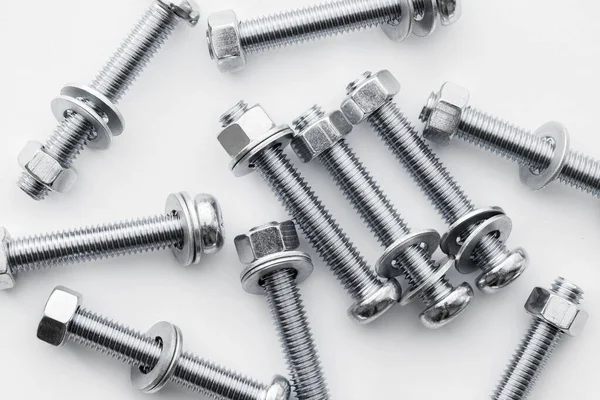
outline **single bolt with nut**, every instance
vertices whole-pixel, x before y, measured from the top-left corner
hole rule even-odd
[[[298,250],[300,244],[295,225],[292,221],[274,222],[251,229],[248,234],[239,235],[234,239],[240,261],[247,265],[241,275],[242,286],[247,293],[258,295],[266,295],[280,339],[291,377],[292,387],[299,400],[325,400],[330,398],[327,386],[302,299],[297,284],[307,279],[313,271],[313,265],[310,256]]]
[[[244,176],[256,170],[269,186],[350,295],[355,301],[348,314],[358,323],[368,323],[382,315],[401,299],[402,292],[399,283],[394,279],[382,281],[367,263],[351,241],[282,150],[292,141],[293,132],[289,126],[276,124],[260,105],[249,107],[245,102],[240,102],[221,117],[222,131],[218,136],[219,143],[232,159],[230,167],[236,176]]]
[[[50,296],[46,304],[37,332],[37,338],[54,346],[61,346],[67,341],[72,341],[108,355],[125,363],[131,365],[131,382],[135,388],[145,393],[154,393],[160,391],[167,383],[172,382],[191,391],[211,398],[223,400],[288,400],[290,393],[290,386],[286,379],[277,375],[270,385],[265,385],[201,358],[193,354],[183,352],[183,342],[181,330],[176,326],[167,322],[159,322],[146,333],[141,333],[83,308],[81,295],[65,287],[57,287]]]
[[[447,145],[454,136],[520,164],[519,173],[522,183],[532,190],[540,190],[557,179],[561,182],[587,193],[600,197],[600,162],[580,152],[570,149],[569,133],[563,125],[557,122],[548,122],[532,133],[525,129],[471,107],[468,103],[470,97],[468,90],[455,84],[448,82],[443,85],[439,92],[431,94],[419,117],[426,125],[424,131],[425,138],[440,144]]]
[[[422,322],[428,328],[438,328],[452,321],[469,306],[473,297],[473,291],[470,285],[465,283],[456,288],[447,280],[446,273],[455,263],[447,258],[438,264],[431,258],[440,243],[440,235],[434,230],[412,233],[400,214],[345,140],[345,136],[352,131],[352,125],[339,110],[326,114],[320,106],[314,106],[294,121],[296,133],[291,145],[298,157],[305,163],[316,159],[320,161],[385,249],[383,254],[375,265],[380,276],[391,279],[403,274],[410,284],[410,292],[403,297],[401,304],[405,305],[419,297],[428,308],[419,315]]]
[[[584,293],[582,289],[563,278],[559,277],[554,281],[550,290],[538,287],[533,290],[525,305],[526,311],[534,317],[534,321],[514,355],[491,397],[494,400],[523,400],[528,397],[542,371],[565,333],[570,336],[576,336],[581,332],[588,319],[588,314],[580,308],[579,304],[583,298]]]
[[[355,125],[367,120],[390,150],[409,173],[450,227],[447,233],[443,235],[440,247],[448,255],[455,258],[457,271],[467,274],[480,270],[482,272],[476,280],[476,287],[486,293],[493,293],[505,287],[516,280],[526,269],[528,259],[524,250],[520,248],[509,251],[504,244],[511,232],[512,222],[501,208],[495,207],[476,209],[471,201],[393,101],[394,96],[400,91],[400,84],[389,71],[384,70],[374,74],[367,72],[347,87],[348,96],[342,105],[342,110],[348,119]]]
[[[152,217],[95,226],[60,232],[21,238],[11,238],[5,228],[0,228],[0,290],[13,288],[16,283],[15,279],[17,274],[41,269],[142,252],[170,248],[178,262],[185,266],[199,263],[204,254],[214,254],[222,248],[224,240],[222,216],[220,206],[215,198],[207,194],[197,195],[194,200],[186,193],[171,194],[167,199],[165,214]]]
[[[34,200],[41,200],[47,196],[50,191],[65,193],[71,188],[77,179],[77,171],[71,166],[78,155],[86,146],[101,150],[109,148],[113,137],[121,134],[124,129],[124,121],[116,105],[120,99],[181,21],[186,21],[194,27],[199,19],[199,12],[192,0],[171,1],[155,0],[128,36],[94,80],[90,86],[71,84],[64,87],[59,97],[53,100],[51,105],[52,111],[59,124],[50,138],[43,144],[36,142],[29,142],[17,157],[23,171],[18,182],[19,187]]]
[[[224,72],[233,72],[245,67],[247,54],[263,51],[327,37],[375,26],[380,26],[391,40],[398,42],[407,38],[411,33],[423,37],[432,33],[438,24],[449,25],[460,19],[461,9],[461,0],[338,0],[329,3],[283,12],[277,14],[244,21],[240,21],[233,10],[218,12],[209,16],[208,21],[207,37],[210,56],[215,60],[219,69]]]

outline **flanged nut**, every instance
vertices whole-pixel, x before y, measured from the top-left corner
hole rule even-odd
[[[5,228],[0,228],[0,290],[12,289],[15,285],[15,280],[10,267],[8,259],[8,247],[10,240],[10,236],[8,232]]]
[[[232,10],[226,10],[211,14],[208,18],[207,23],[207,39],[211,58],[216,61],[218,69],[222,72],[233,72],[244,68],[246,64],[246,54],[241,44],[241,40],[239,30],[239,22],[236,13]]]
[[[442,86],[440,91],[431,97],[430,102],[426,107],[423,114],[428,114],[423,134],[426,139],[441,145],[448,145],[450,141],[457,132],[461,119],[463,111],[467,105],[469,100],[470,94],[468,90],[458,85],[448,82]]]
[[[342,104],[341,109],[344,114],[352,124],[357,124],[363,121],[370,115],[391,100],[400,90],[400,84],[392,74],[387,70],[382,70],[375,74],[367,73],[357,80],[348,87],[348,96]]]
[[[247,234],[238,235],[235,239],[235,244],[240,261],[245,264],[251,264],[264,257],[279,253],[296,250],[299,246],[299,238],[293,221],[285,221],[283,222],[272,222],[253,229]]]
[[[159,0],[160,3],[170,10],[176,15],[180,18],[188,22],[191,26],[195,26],[198,23],[200,16],[199,8],[195,1],[191,0],[167,1]]]
[[[59,286],[54,289],[45,306],[43,315],[38,327],[37,334],[38,339],[55,346],[60,346],[65,342],[68,332],[68,327],[81,305],[82,297],[80,294],[62,286]]]
[[[38,142],[32,141],[27,143],[18,156],[18,161],[21,167],[34,177],[36,180],[52,190],[61,193],[67,193],[77,180],[77,173],[74,169],[63,167],[59,162],[49,155],[43,149],[43,145]]]
[[[309,162],[330,148],[352,131],[353,126],[345,117],[342,112],[337,110],[327,115],[319,108],[313,108],[308,113],[314,113],[312,120],[307,113],[295,121],[297,132],[291,144],[291,147],[302,162]]]
[[[556,327],[571,336],[576,336],[581,332],[586,323],[589,315],[584,311],[575,303],[550,290],[536,286],[532,292],[525,305],[527,312],[538,318]]]

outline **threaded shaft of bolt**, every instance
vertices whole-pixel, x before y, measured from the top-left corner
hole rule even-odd
[[[542,170],[548,167],[552,159],[554,151],[552,143],[546,140],[541,136],[534,135],[530,132],[500,119],[471,107],[466,107],[462,114],[457,136],[464,140],[507,159],[537,170]],[[568,154],[563,168],[558,177],[560,181],[584,192],[600,197],[600,161],[578,152],[570,150]]]
[[[150,370],[157,364],[162,348],[160,341],[145,334],[140,333],[101,316],[94,314],[87,310],[79,308],[68,328],[68,339],[134,366]],[[215,399],[248,400],[264,400],[267,387],[257,382],[230,371],[186,352],[178,361],[171,381],[183,387]]]
[[[300,174],[280,148],[274,147],[265,150],[256,156],[253,162],[263,178],[298,224],[317,251],[354,299],[360,301],[375,293],[383,288],[383,284],[352,243]]]
[[[401,0],[339,0],[333,2],[294,10],[240,22],[239,27],[240,38],[242,47],[249,53],[258,52],[308,41],[380,25],[411,16],[401,16]]]
[[[536,317],[531,326],[514,355],[491,397],[494,400],[522,400],[527,398],[563,335],[562,331],[556,327]],[[575,304],[579,304],[583,297],[583,291],[579,287],[559,277],[552,285],[553,292],[571,301]]]
[[[29,237],[11,239],[8,246],[8,262],[13,273],[25,272],[62,265],[86,262],[98,259],[120,256],[128,254],[157,250],[180,244],[183,239],[183,228],[179,217],[172,215],[158,216],[89,227]]]
[[[303,303],[295,280],[296,271],[289,269],[275,272],[265,277],[263,285],[286,359],[296,395],[299,400],[322,400],[329,399],[328,389]]]

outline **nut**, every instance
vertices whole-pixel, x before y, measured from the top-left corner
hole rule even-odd
[[[276,127],[275,123],[260,105],[256,105],[250,108],[243,108],[243,114],[237,116],[235,120],[231,121],[218,136],[218,141],[231,157],[236,157],[254,140],[263,136]],[[229,117],[222,117],[226,119]]]
[[[303,123],[308,123],[308,125],[299,130],[292,141],[291,145],[294,151],[303,163],[311,161],[322,153],[330,148],[351,131],[353,127],[340,111],[335,111],[327,115],[321,112],[317,114],[313,120],[303,120],[302,117],[296,122],[297,127]]]
[[[394,97],[400,90],[400,84],[392,74],[387,69],[374,74],[367,74],[359,81],[351,85],[351,91],[349,91],[349,97],[342,103],[341,110],[351,123],[355,125],[365,120],[371,114],[379,109]]]
[[[198,22],[200,17],[199,7],[193,0],[167,1],[159,0],[160,3],[170,10],[180,18],[188,22],[191,26],[195,26]]]
[[[461,0],[437,0],[438,9],[440,14],[441,24],[445,26],[452,24],[460,19],[462,12],[462,5]]]
[[[10,236],[8,232],[5,228],[0,228],[0,290],[12,289],[15,285],[15,280],[10,267],[7,253],[10,240]]]
[[[208,18],[207,39],[211,58],[217,62],[217,66],[221,72],[233,72],[242,69],[246,64],[246,54],[241,44],[238,18],[233,10],[227,10],[211,14]]]
[[[63,193],[68,192],[77,180],[77,172],[71,168],[65,168],[56,160],[45,152],[41,143],[32,141],[27,143],[18,156],[18,161],[21,167],[25,169],[30,174],[38,181],[56,192]]]
[[[582,330],[588,318],[588,314],[584,311],[580,309],[578,305],[571,301],[548,289],[537,287],[532,292],[525,305],[525,309],[534,316],[543,320],[572,336],[578,335]]]
[[[426,139],[442,145],[448,145],[453,136],[457,133],[463,110],[467,106],[470,95],[467,89],[447,81],[442,87],[439,93],[432,97],[432,104],[428,104],[429,110],[425,111],[429,113],[424,130],[423,135]]]
[[[249,264],[253,263],[261,258],[274,254],[283,252],[296,250],[299,246],[299,238],[293,221],[286,221],[282,222],[274,222],[252,229],[248,234],[240,235],[235,238],[235,244],[239,258],[242,263]]]
[[[78,293],[64,287],[59,286],[54,289],[45,306],[43,315],[38,327],[37,334],[38,339],[55,346],[60,346],[65,342],[68,331],[68,327],[81,304],[82,296]]]

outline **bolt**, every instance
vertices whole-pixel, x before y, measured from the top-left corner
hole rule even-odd
[[[209,195],[198,195],[194,200],[186,193],[170,194],[167,200],[165,214],[152,217],[82,228],[60,232],[13,239],[4,228],[0,228],[0,289],[14,288],[16,275],[22,272],[26,272],[63,265],[87,262],[93,260],[162,249],[170,247],[175,257],[180,264],[187,266],[198,263],[204,254],[214,254],[222,248],[224,239],[221,211],[216,199]]]
[[[389,71],[385,70],[374,74],[367,72],[347,87],[349,97],[342,103],[342,111],[354,125],[367,120],[392,152],[450,226],[449,230],[442,239],[441,249],[447,254],[456,258],[456,269],[462,273],[470,273],[479,270],[483,273],[476,279],[476,286],[485,293],[493,293],[515,281],[524,271],[527,265],[527,256],[524,250],[520,248],[509,252],[504,243],[511,231],[512,223],[501,209],[494,207],[486,209],[475,210],[473,204],[433,152],[421,138],[393,100],[400,89],[399,83]]]
[[[243,176],[257,170],[293,218],[345,288],[355,301],[348,314],[358,323],[368,323],[382,315],[401,299],[401,288],[396,280],[382,281],[367,263],[309,185],[283,152],[283,148],[289,144],[294,133],[287,125],[277,126],[260,105],[249,107],[245,102],[240,102],[221,117],[222,131],[218,137],[219,142],[232,159],[230,166],[235,176]]]
[[[193,26],[198,22],[199,14],[193,0],[169,1],[155,0],[128,36],[94,80],[90,87],[79,85],[68,85],[63,88],[60,96],[52,102],[52,110],[59,123],[53,134],[44,145],[32,141],[23,149],[18,158],[23,171],[18,182],[19,187],[34,200],[43,200],[50,191],[67,192],[77,179],[77,173],[72,165],[79,153],[87,146],[96,149],[105,149],[109,147],[113,137],[122,134],[124,127],[123,119],[116,105],[123,95],[180,22],[186,21]]]
[[[453,287],[446,277],[445,273],[449,267],[453,266],[453,262],[443,262],[439,265],[431,258],[439,243],[439,233],[430,230],[414,235],[387,196],[345,140],[345,136],[352,130],[352,126],[339,110],[327,115],[320,106],[314,106],[294,121],[297,134],[292,142],[292,147],[301,160],[305,162],[318,158],[342,191],[386,250],[376,265],[380,275],[390,279],[403,273],[410,285],[411,293],[404,297],[402,304],[407,304],[419,296],[428,308],[419,316],[423,324],[429,328],[438,328],[450,322],[468,307],[473,297],[472,288],[465,282],[457,288]]]
[[[285,221],[280,223],[274,222],[251,229],[248,234],[240,235],[235,238],[235,244],[241,262],[247,265],[241,275],[243,289],[251,294],[266,295],[292,379],[292,386],[299,400],[322,400],[329,399],[328,389],[302,300],[297,284],[307,279],[313,271],[312,259],[307,254],[297,250],[299,246],[299,238],[293,221]]]
[[[523,400],[527,398],[546,364],[549,360],[560,341],[564,333],[574,337],[581,332],[588,318],[588,314],[580,309],[579,305],[584,293],[582,289],[560,277],[554,281],[550,290],[542,288],[535,288],[524,306],[527,312],[533,315],[534,321],[514,355],[491,398],[495,400]]]
[[[81,295],[69,289],[60,286],[54,289],[47,302],[37,333],[39,339],[54,346],[61,346],[68,340],[78,343],[131,365],[131,378],[133,386],[145,393],[154,393],[160,390],[169,382],[173,382],[189,390],[214,399],[249,400],[284,400],[289,398],[290,389],[289,384],[283,377],[276,376],[270,385],[265,385],[224,368],[190,353],[182,353],[182,334],[178,327],[166,322],[159,322],[145,334],[139,332],[83,308]]]
[[[240,21],[233,10],[218,12],[209,16],[208,21],[207,37],[210,56],[216,61],[219,69],[223,72],[230,72],[242,69],[246,64],[246,54],[259,52],[375,26],[381,26],[388,37],[395,41],[401,41],[407,38],[411,32],[418,36],[426,36],[433,32],[439,19],[442,25],[449,25],[459,19],[461,12],[461,2],[457,0],[339,0],[328,3],[284,12],[273,15],[261,17],[246,21]]]
[[[556,179],[581,191],[600,197],[600,162],[580,152],[570,150],[568,132],[562,125],[556,122],[547,123],[532,133],[527,130],[473,108],[467,105],[469,94],[466,89],[451,83],[445,83],[440,92],[431,94],[421,114],[421,120],[426,123],[425,133],[430,140],[437,140],[429,133],[435,130],[442,141],[447,143],[455,136],[482,148],[519,164],[521,181],[532,190],[540,190]],[[453,124],[436,127],[434,120],[444,105],[453,112]],[[460,94],[461,100],[455,102],[456,94]]]

